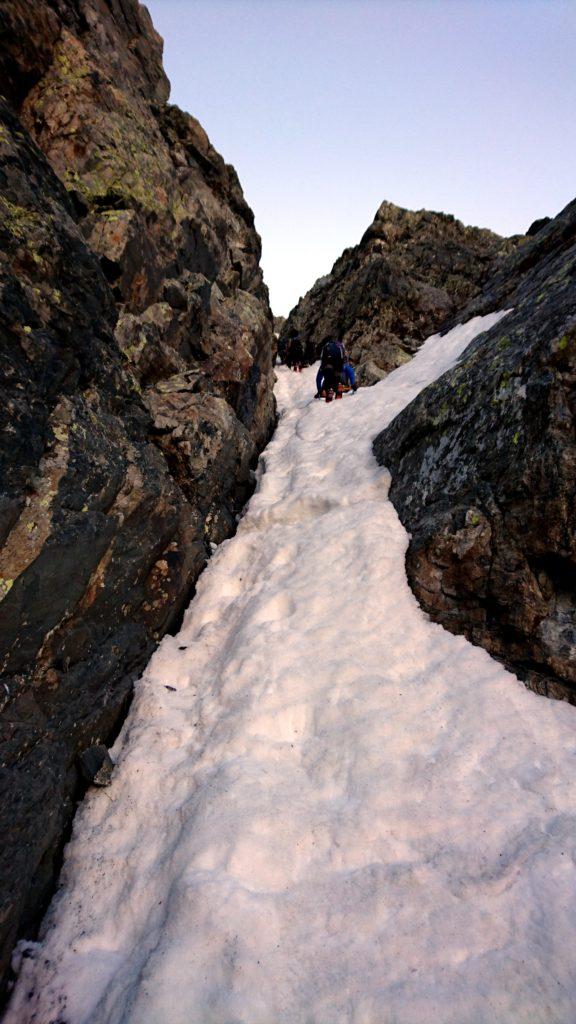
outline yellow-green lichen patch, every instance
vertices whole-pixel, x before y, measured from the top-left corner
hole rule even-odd
[[[63,179],[67,188],[79,191],[91,205],[97,200],[100,206],[104,200],[115,206],[120,199],[126,207],[138,206],[143,209],[159,213],[168,210],[169,201],[165,186],[170,177],[171,168],[163,151],[161,139],[155,151],[151,146],[149,137],[151,126],[143,117],[141,124],[127,107],[119,111],[108,111],[105,117],[96,113],[93,124],[94,134],[99,140],[97,147],[92,150],[89,162],[79,172],[77,167],[69,166],[63,172]],[[114,220],[114,210],[104,213],[109,219]]]
[[[86,52],[78,41],[68,33],[64,33],[62,47],[56,50],[51,70],[56,78],[63,82],[76,83],[87,77],[91,70],[91,66],[86,56]]]
[[[122,220],[126,219],[126,215],[127,211],[121,210],[111,209],[109,210],[103,210],[99,212],[99,217],[108,222],[114,223]]]
[[[58,441],[63,443],[67,441],[68,437],[68,428],[63,425],[57,425],[53,427],[53,433],[55,437]]]
[[[14,238],[20,241],[24,240],[41,222],[39,215],[35,212],[12,202],[4,196],[0,196],[0,217],[8,231]]]
[[[11,589],[14,583],[14,580],[0,577],[0,601],[2,601],[7,595]]]
[[[518,429],[514,434],[512,440],[512,442],[516,447],[519,443],[520,437],[520,432]]]

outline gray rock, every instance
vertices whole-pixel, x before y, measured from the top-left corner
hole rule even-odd
[[[388,375],[388,371],[379,366],[372,360],[368,359],[356,367],[356,373],[357,381],[359,386],[370,387],[384,379]]]
[[[80,753],[78,759],[82,775],[86,782],[101,787],[108,786],[111,782],[114,765],[106,746],[100,744],[91,746]]]
[[[375,456],[392,471],[391,498],[411,536],[407,559],[408,576],[417,598],[430,616],[454,632],[461,632],[499,658],[538,692],[576,702],[576,505],[576,407],[576,200],[511,255],[459,319],[495,308],[513,307],[512,312],[488,333],[477,338],[466,351],[459,365],[421,393],[374,441]]]

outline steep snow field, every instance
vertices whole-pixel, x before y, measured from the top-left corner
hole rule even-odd
[[[408,588],[403,565],[408,538],[387,498],[388,477],[371,455],[371,439],[420,389],[454,363],[473,336],[496,322],[497,314],[429,339],[416,358],[375,387],[330,405],[313,401],[314,371],[278,373],[279,428],[263,456],[261,481],[234,538],[219,547],[203,575],[179,636],[165,638],[140,682],[128,721],[114,751],[119,763],[110,789],[90,793],[77,816],[59,893],[53,902],[42,941],[24,961],[6,1024],[438,1024],[571,1024],[576,1018],[576,709],[535,696],[484,652],[427,620]]]

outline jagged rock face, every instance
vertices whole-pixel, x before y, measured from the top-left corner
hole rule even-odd
[[[161,636],[177,619],[206,560],[209,544],[229,535],[250,489],[251,468],[272,427],[272,319],[259,265],[260,242],[234,170],[223,163],[196,120],[165,104],[169,87],[161,66],[161,41],[137,0],[89,0],[28,3],[12,0],[2,6],[0,66],[10,104],[0,108],[0,271],[1,421],[0,572],[1,754],[0,975],[4,972],[16,934],[29,932],[52,886],[55,861],[79,791],[78,753],[110,739],[125,710],[132,683]]]
[[[84,233],[92,250],[100,256],[102,268],[121,307],[117,337],[143,386],[197,365],[208,388],[227,400],[259,446],[268,432],[272,416],[271,381],[271,316],[260,266],[260,241],[235,173],[215,151],[197,120],[165,102],[169,88],[160,63],[161,41],[152,28],[144,8],[132,0],[107,4],[104,0],[70,1],[59,5],[60,29],[47,69],[22,101],[22,119],[75,200]]]
[[[359,245],[345,251],[327,276],[320,279],[290,314],[283,332],[298,329],[306,346],[309,358],[316,358],[318,347],[328,335],[342,339],[358,368],[360,383],[372,383],[409,359],[429,335],[438,329],[449,316],[479,292],[498,255],[512,244],[487,230],[464,226],[452,216],[425,211],[411,212],[384,201]]]
[[[461,316],[507,307],[514,308],[498,325],[470,345],[459,365],[426,390],[374,440],[377,459],[392,471],[391,497],[411,537],[407,560],[408,577],[419,601],[432,617],[452,631],[462,633],[503,661],[536,691],[576,703],[576,382],[576,205],[575,201],[512,254],[478,300]]]

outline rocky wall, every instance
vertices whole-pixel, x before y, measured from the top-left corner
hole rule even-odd
[[[77,757],[86,747],[111,739],[128,705],[132,683],[162,635],[178,620],[213,544],[230,535],[252,485],[252,468],[273,427],[272,318],[259,264],[260,241],[234,169],[225,164],[196,120],[167,103],[169,86],[161,64],[162,44],[145,9],[134,0],[7,0],[0,9],[0,72],[5,99],[0,110],[0,350],[1,359],[0,640],[1,851],[0,856],[0,974],[5,971],[15,937],[32,934],[52,889],[62,843],[81,789]]]
[[[391,498],[411,536],[407,559],[408,578],[424,610],[452,631],[464,634],[504,662],[535,691],[576,703],[576,331],[576,200],[554,219],[545,223],[502,265],[480,296],[457,319],[501,308],[512,310],[498,325],[471,344],[458,365],[420,395],[374,441],[375,456],[392,471]]]

